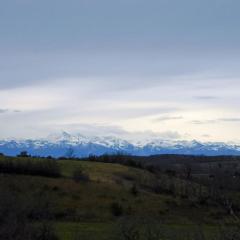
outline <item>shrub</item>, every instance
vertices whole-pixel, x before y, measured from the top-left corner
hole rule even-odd
[[[152,187],[153,192],[157,194],[165,193],[166,191],[160,183],[155,183]]]
[[[89,161],[97,161],[97,156],[93,155],[89,155],[88,160]]]
[[[132,195],[137,196],[139,192],[135,183],[131,188],[130,191],[132,194]]]
[[[122,218],[124,219],[121,219],[119,226],[120,224],[119,231],[120,229],[119,236],[120,234],[120,239],[125,240],[140,240],[141,238],[141,234],[140,229],[141,229],[140,225],[139,225],[137,220],[133,218]]]
[[[174,177],[176,176],[176,171],[175,170],[168,169],[164,172],[169,176]]]
[[[16,156],[18,157],[30,157],[30,155],[26,152],[28,151],[21,151],[23,152],[19,152],[21,153]]]
[[[88,174],[83,172],[81,168],[77,168],[79,169],[75,169],[73,173],[73,176],[72,176],[75,182],[87,182],[91,179],[89,179],[89,175]]]
[[[0,191],[0,239],[9,240],[54,240],[58,240],[51,225],[48,221],[44,222],[40,218],[38,224],[33,224],[31,218],[29,218],[29,204],[31,204],[37,200],[35,197],[31,198],[27,196],[20,196],[11,190],[10,190],[8,186],[1,186]],[[38,208],[34,210],[39,210]],[[28,203],[28,206],[25,204]]]
[[[230,227],[224,226],[220,226],[219,235],[219,240],[240,240],[240,227],[239,222],[237,225]]]
[[[115,202],[114,201],[111,205],[111,211],[114,217],[115,216],[117,217],[123,215],[123,208],[119,203]]]
[[[58,237],[56,235],[52,226],[49,222],[45,222],[40,225],[41,226],[36,227],[36,228],[34,232],[34,238],[32,239],[37,240],[58,240]]]

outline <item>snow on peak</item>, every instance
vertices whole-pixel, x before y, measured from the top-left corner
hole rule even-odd
[[[176,154],[189,154],[220,155],[240,155],[240,145],[232,143],[212,142],[207,142],[203,143],[196,140],[189,141],[181,140],[168,140],[156,137],[145,139],[139,139],[138,141],[122,139],[115,136],[86,136],[79,133],[73,134],[63,131],[64,132],[51,134],[46,139],[22,139],[18,140],[14,139],[4,140],[0,141],[0,152],[5,152],[8,154],[14,154],[24,149],[34,153],[35,155],[48,154],[55,154],[55,156],[62,156],[68,147],[72,147],[82,156],[86,156],[89,154],[103,154],[107,152],[111,153],[119,151],[137,155],[145,155],[173,153]],[[53,152],[57,149],[62,149],[60,153]]]

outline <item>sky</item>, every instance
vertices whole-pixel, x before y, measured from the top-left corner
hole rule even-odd
[[[240,142],[240,29],[239,0],[85,0],[9,0],[0,2],[0,138],[33,138],[44,137],[53,132],[65,131],[96,135],[110,135],[144,137],[155,136],[166,139],[177,139],[208,141]]]

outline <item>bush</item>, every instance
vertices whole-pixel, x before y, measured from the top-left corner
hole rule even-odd
[[[81,168],[77,168],[79,169],[75,169],[73,173],[73,176],[72,176],[75,182],[86,182],[90,181],[89,176],[89,175],[83,172]]]
[[[165,190],[161,184],[157,182],[158,183],[155,183],[152,187],[153,192],[157,194],[159,194],[166,193],[166,188]]]
[[[8,186],[1,186],[0,191],[0,239],[9,240],[54,240],[58,239],[55,234],[50,222],[44,222],[40,218],[38,224],[33,224],[31,218],[29,218],[29,204],[32,205],[32,202],[38,201],[36,197],[30,198],[27,196],[20,196],[11,190],[10,190]],[[41,209],[34,209],[39,211]]]
[[[117,217],[123,215],[123,208],[119,203],[115,202],[114,201],[111,205],[111,211],[114,217],[115,216]]]
[[[238,224],[234,226],[229,227],[231,226],[221,226],[219,232],[219,240],[240,240],[240,225]]]
[[[132,219],[125,218],[121,219],[119,226],[120,224],[119,231],[120,229],[119,236],[120,234],[120,239],[125,240],[140,240],[141,238],[141,233],[140,231],[141,227],[136,220],[137,219],[130,218]]]
[[[132,194],[132,195],[137,196],[139,192],[137,187],[135,183],[131,188],[130,191]]]
[[[21,153],[16,156],[18,157],[30,157],[30,155],[26,152],[28,151],[21,151],[23,152],[19,152]]]
[[[167,175],[171,177],[175,177],[176,175],[176,171],[175,170],[167,169],[165,172]]]
[[[34,234],[34,240],[58,240],[58,237],[56,235],[52,226],[49,222],[45,222],[40,225],[41,226],[36,227],[33,236]]]

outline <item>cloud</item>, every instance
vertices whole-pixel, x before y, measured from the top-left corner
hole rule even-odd
[[[211,136],[208,134],[203,134],[202,137],[206,138],[210,138]]]
[[[176,131],[163,131],[159,132],[147,131],[134,131],[132,132],[124,130],[122,127],[118,126],[110,126],[94,124],[76,124],[72,125],[66,125],[58,126],[58,129],[61,129],[61,131],[65,131],[66,130],[71,133],[79,133],[88,136],[113,136],[117,137],[131,141],[138,141],[149,139],[158,139],[171,140],[178,139],[182,138],[182,135]]]
[[[194,120],[190,122],[193,124],[198,124],[196,125],[207,124],[213,124],[218,122],[218,120]]]
[[[238,116],[240,98],[239,94],[240,82],[239,55],[240,47],[239,42],[240,32],[238,25],[240,17],[238,12],[240,1],[208,1],[175,0],[171,1],[159,0],[148,1],[140,0],[128,0],[116,1],[108,0],[74,1],[44,0],[40,1],[26,0],[14,0],[10,1],[1,1],[1,9],[5,9],[0,16],[1,30],[0,35],[0,50],[1,54],[0,67],[0,103],[4,109],[0,110],[1,120],[0,133],[5,136],[12,135],[42,134],[46,124],[52,125],[46,131],[61,123],[86,124],[103,124],[123,127],[130,131],[147,130],[158,131],[159,122],[166,123],[164,131],[174,137],[170,130],[175,129],[181,133],[186,129],[197,138],[205,131],[213,136],[220,135],[239,138],[239,132],[234,125],[240,121],[236,118],[226,118],[231,110],[231,116]],[[100,130],[92,127],[92,132],[117,132],[122,135],[121,130],[107,128]],[[226,127],[224,134],[219,123],[225,123]],[[10,109],[20,109],[22,113],[16,114],[20,111]],[[189,120],[181,121],[182,117]],[[216,119],[219,115],[223,119]]]
[[[0,109],[0,114],[6,113],[10,110],[7,109]]]
[[[191,123],[196,124],[214,124],[224,122],[234,123],[235,122],[240,122],[240,118],[217,118],[219,119],[203,120],[195,120],[191,121]]]
[[[218,119],[219,121],[226,122],[240,122],[240,118],[222,118]]]
[[[200,100],[207,100],[205,101],[212,100],[219,99],[219,97],[213,96],[196,96],[193,98]]]
[[[162,116],[164,117],[159,117],[154,119],[153,122],[170,121],[168,120],[180,120],[184,118],[181,116]]]
[[[152,116],[158,114],[172,112],[176,111],[176,109],[175,108],[155,107],[144,107],[146,106],[138,107],[133,107],[135,106],[130,107],[124,106],[120,108],[119,109],[116,105],[115,108],[113,105],[113,107],[108,109],[104,108],[94,111],[94,114],[98,113],[100,115],[102,114],[110,117],[113,119],[130,119]]]
[[[180,134],[176,131],[167,131],[163,132],[159,132],[157,135],[159,136],[157,137],[160,137],[164,139],[177,139],[181,138],[181,134]]]
[[[50,132],[54,130],[55,133],[58,133],[62,131],[66,131],[75,134],[73,133],[78,133],[89,136],[105,136],[109,135],[118,136],[128,135],[129,133],[122,128],[122,127],[114,125],[92,124],[76,123],[75,123],[73,124],[56,124],[53,129],[53,127],[51,126],[49,126],[49,130]]]
[[[6,109],[0,109],[0,114],[11,113],[17,113],[22,112],[20,110],[16,110]]]

